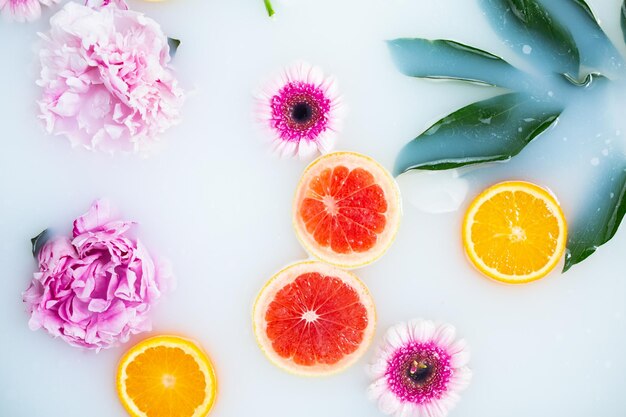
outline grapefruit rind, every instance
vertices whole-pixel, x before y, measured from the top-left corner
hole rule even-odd
[[[506,181],[489,187],[476,197],[467,210],[463,220],[462,239],[465,252],[474,267],[484,275],[499,282],[510,284],[524,284],[538,280],[546,276],[554,269],[561,259],[565,251],[567,239],[567,226],[564,214],[555,196],[547,190],[533,183],[522,181]],[[546,205],[557,220],[560,232],[557,242],[557,247],[548,263],[539,270],[527,275],[507,275],[485,264],[480,257],[474,250],[474,246],[471,236],[472,221],[483,203],[489,200],[497,194],[505,191],[519,191],[524,192],[544,201]]]
[[[191,340],[176,336],[164,335],[147,338],[127,351],[121,359],[118,365],[116,377],[116,391],[121,402],[126,411],[133,417],[149,417],[147,414],[139,409],[132,398],[127,395],[126,390],[125,382],[127,378],[126,370],[129,364],[133,362],[137,357],[148,349],[154,347],[168,347],[180,349],[194,358],[198,366],[205,377],[206,385],[205,398],[203,403],[197,407],[195,413],[191,417],[206,417],[211,410],[215,401],[217,390],[217,380],[213,366],[207,354],[203,351]]]
[[[266,357],[276,366],[294,375],[313,377],[325,376],[338,373],[348,368],[361,358],[370,345],[374,335],[376,326],[376,314],[374,302],[368,289],[362,281],[351,272],[342,270],[324,262],[316,261],[303,261],[289,265],[281,270],[269,279],[259,293],[255,301],[253,309],[253,330],[259,347]],[[265,314],[270,304],[279,290],[293,281],[301,275],[310,272],[317,272],[323,275],[337,277],[349,285],[358,293],[360,301],[365,307],[368,313],[368,325],[363,334],[363,340],[357,350],[347,355],[338,362],[332,365],[322,364],[307,366],[296,364],[291,359],[282,357],[273,351],[271,340],[267,336]]]
[[[389,248],[395,239],[399,228],[402,211],[402,207],[399,187],[394,179],[386,169],[371,157],[359,153],[344,151],[340,151],[323,155],[315,160],[305,168],[297,187],[293,205],[292,221],[298,239],[307,252],[315,258],[320,260],[345,269],[355,269],[372,263],[379,259]],[[321,247],[307,231],[306,227],[299,214],[299,204],[303,199],[308,187],[307,183],[324,169],[332,167],[342,165],[351,170],[357,168],[364,168],[373,175],[377,183],[383,190],[387,202],[386,221],[385,230],[377,236],[377,244],[371,249],[365,252],[345,254],[336,253],[328,247]]]

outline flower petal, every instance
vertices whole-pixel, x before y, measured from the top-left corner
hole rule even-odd
[[[464,339],[460,339],[453,344],[449,349],[449,352],[451,352],[451,365],[456,368],[459,368],[465,366],[469,363],[470,357],[470,352],[466,342]]]
[[[387,370],[387,361],[383,355],[378,355],[377,360],[373,363],[367,366],[367,370],[368,374],[371,378],[380,378],[384,376]]]
[[[410,332],[411,336],[413,340],[422,342],[426,342],[432,339],[435,334],[436,328],[434,322],[429,320],[419,319],[414,319],[409,322]]]
[[[396,396],[392,392],[388,391],[384,391],[380,396],[378,400],[378,404],[379,408],[383,413],[388,414],[394,414],[398,410],[400,406],[400,402]]]
[[[386,378],[380,378],[376,379],[373,383],[368,386],[367,393],[368,398],[373,401],[377,401],[382,394],[388,390]]]
[[[449,324],[440,324],[437,329],[435,333],[434,339],[440,346],[444,347],[448,347],[454,340],[456,333],[455,327]]]
[[[456,369],[450,382],[451,388],[455,391],[461,391],[467,388],[467,387],[471,381],[472,377],[472,372],[470,368],[466,367],[461,367],[463,368]]]
[[[416,417],[419,415],[419,411],[418,406],[414,404],[409,402],[404,402],[396,412],[395,415],[398,417]]]
[[[385,335],[385,339],[386,343],[395,348],[399,348],[411,341],[411,336],[409,332],[408,325],[405,323],[399,323],[389,328]]]

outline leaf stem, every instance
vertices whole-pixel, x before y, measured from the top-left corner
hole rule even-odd
[[[270,18],[271,17],[275,14],[275,12],[272,7],[271,2],[270,0],[264,0],[265,7]]]

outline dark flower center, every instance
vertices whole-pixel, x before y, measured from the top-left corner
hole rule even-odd
[[[286,84],[271,100],[272,114],[272,125],[280,134],[281,139],[298,141],[302,139],[315,140],[328,129],[329,117],[331,109],[331,99],[327,97],[325,92],[321,87],[301,81],[293,81]]]
[[[442,396],[448,389],[448,384],[453,372],[450,363],[450,355],[444,350],[431,342],[426,343],[412,342],[398,349],[389,361],[386,375],[390,388],[396,396],[404,401],[421,404]]]
[[[435,367],[426,360],[413,360],[413,361],[407,370],[407,376],[414,382],[419,385],[427,383],[434,373]]]
[[[305,123],[307,122],[312,118],[313,110],[310,104],[306,102],[300,102],[293,105],[291,111],[291,115],[293,120],[298,123]]]
[[[306,92],[295,94],[285,101],[283,109],[284,121],[289,128],[302,132],[309,129],[319,122],[323,115],[320,106],[310,94]]]

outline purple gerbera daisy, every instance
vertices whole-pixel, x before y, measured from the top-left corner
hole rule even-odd
[[[339,127],[340,110],[341,104],[336,89],[336,83],[332,77],[325,78],[321,70],[304,63],[299,63],[283,71],[279,79],[274,82],[257,94],[259,120],[271,130],[275,150],[282,156],[297,156],[304,158],[312,155],[317,151],[325,154],[332,149],[334,144],[334,135]]]
[[[384,344],[380,346],[373,362],[368,369],[373,381],[368,390],[369,397],[378,403],[380,410],[386,414],[392,414],[397,417],[444,417],[459,399],[459,392],[467,386],[471,378],[471,372],[467,365],[469,358],[469,351],[464,340],[455,340],[455,328],[447,324],[436,324],[431,321],[417,319],[406,323],[400,323],[390,328],[386,334]]]

